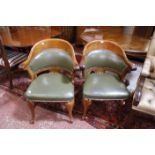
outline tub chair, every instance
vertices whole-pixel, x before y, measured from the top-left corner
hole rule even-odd
[[[60,39],[47,39],[40,41],[33,46],[28,57],[26,61],[22,63],[20,67],[28,71],[29,74],[32,81],[26,91],[25,96],[27,100],[28,106],[31,112],[31,118],[30,123],[34,123],[35,117],[35,112],[36,102],[50,102],[48,103],[56,102],[60,102],[65,103],[67,109],[69,114],[69,119],[71,123],[72,121],[72,111],[74,104],[74,92],[73,77],[73,73],[74,65],[77,65],[77,63],[72,45],[67,41]]]
[[[96,40],[89,43],[84,47],[82,60],[80,64],[80,67],[83,72],[83,101],[82,101],[84,109],[83,114],[83,119],[85,119],[88,108],[91,104],[93,100],[105,101],[106,100],[112,100],[121,101],[124,105],[126,100],[128,100],[131,96],[130,91],[126,87],[130,84],[129,83],[125,78],[126,74],[132,70],[136,69],[135,65],[130,62],[127,57],[123,49],[117,44],[111,41],[103,40]]]

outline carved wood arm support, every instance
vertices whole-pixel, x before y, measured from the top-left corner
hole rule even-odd
[[[84,78],[83,74],[84,70],[82,70],[80,65],[76,65],[74,68],[74,84],[77,85],[82,85],[84,81],[83,76]]]
[[[127,79],[126,76],[122,76],[122,78],[121,78],[123,82],[124,82],[126,86],[129,86],[130,84],[130,79]],[[127,73],[131,73],[129,72],[136,71],[137,70],[137,66],[134,64],[133,63],[131,69],[129,69],[125,72]]]

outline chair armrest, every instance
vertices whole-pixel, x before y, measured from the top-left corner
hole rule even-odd
[[[136,71],[137,69],[137,68],[136,64],[133,64],[131,70],[132,71]]]
[[[137,71],[137,65],[136,64],[132,64],[131,68],[130,69],[129,71],[128,69],[128,74],[132,74],[134,72],[132,71]],[[131,79],[129,79],[125,76],[121,78],[125,85],[128,86],[129,86],[131,81],[129,80]]]
[[[130,84],[128,79],[124,79],[123,81],[126,86],[128,86]]]
[[[84,82],[84,78],[83,77],[84,73],[83,75],[84,70],[83,65],[76,65],[74,68],[74,84],[77,85],[82,85]]]
[[[126,74],[123,80],[126,84],[127,86],[127,88],[131,94],[132,93],[135,92],[136,88],[137,87],[140,76],[141,75],[142,65],[137,64],[136,66],[137,70],[135,71],[131,71]],[[124,80],[127,79],[126,81]]]
[[[82,73],[82,77],[84,78],[84,75],[85,65],[80,65],[80,69]]]
[[[83,76],[81,70],[78,70],[74,72],[74,77],[72,83],[74,83],[76,85],[82,85],[84,82]]]
[[[81,86],[85,81],[86,80],[75,77],[73,81],[72,82],[73,84]]]
[[[80,66],[79,65],[75,65],[74,67],[74,71],[79,71],[80,70]]]
[[[84,70],[85,69],[85,65],[81,64],[79,66],[81,70]]]

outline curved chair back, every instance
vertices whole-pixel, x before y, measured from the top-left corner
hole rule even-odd
[[[40,41],[33,46],[27,59],[22,65],[22,68],[27,69],[32,79],[36,77],[38,73],[39,73],[46,70],[53,71],[53,70],[57,71],[61,71],[65,70],[69,72],[72,72],[73,70],[73,66],[78,63],[77,62],[75,56],[74,50],[71,44],[67,41],[60,39],[47,39]]]
[[[103,40],[96,40],[91,42],[86,45],[83,51],[83,58],[81,62],[81,64],[84,64],[86,69],[97,68],[101,68],[99,69],[107,71],[106,70],[114,72],[120,75],[120,76],[125,73],[130,69],[132,68],[132,63],[130,63],[124,51],[120,46],[115,43],[111,41]]]

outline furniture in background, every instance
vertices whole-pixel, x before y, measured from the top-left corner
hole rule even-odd
[[[51,30],[55,30],[61,32],[61,35],[58,37],[60,38],[68,41],[72,43],[75,43],[76,37],[76,30],[77,26],[50,26],[51,28]]]
[[[83,71],[84,86],[83,87],[83,106],[84,108],[83,117],[85,120],[88,107],[91,105],[92,101],[99,100],[99,101],[112,100],[118,101],[124,104],[125,102],[130,100],[132,98],[133,92],[128,89],[129,84],[125,77],[127,73],[128,73],[132,70],[136,69],[134,64],[129,61],[123,49],[117,44],[111,41],[98,40],[88,43],[84,48],[83,53],[83,57],[81,62],[80,67]]]
[[[135,115],[135,112],[139,112],[145,114],[153,116],[155,116],[155,80],[153,79],[145,78],[141,77],[139,81],[139,83],[136,91],[133,98],[133,103],[132,110],[133,108],[132,114],[134,113]]]
[[[155,116],[155,31],[152,39],[149,50],[147,54],[147,56],[144,63],[141,75],[137,89],[134,95],[133,102],[132,110],[140,112],[147,114],[154,116]]]
[[[7,73],[10,83],[9,87],[12,89],[14,87],[13,84],[13,75],[12,68],[13,68],[22,62],[27,58],[27,54],[22,52],[19,52],[10,48],[5,48],[3,44],[2,39],[0,39],[0,51],[1,49],[0,53],[1,51],[0,56],[0,67],[1,73],[0,71],[0,76],[3,76],[4,78],[4,74],[5,74],[3,70],[5,69],[7,72]]]
[[[4,46],[3,46],[1,38],[0,39],[0,67],[2,65],[5,69],[7,73],[9,80],[10,84],[10,88],[13,88],[12,75],[10,65],[8,61],[7,55],[5,51]]]
[[[155,29],[155,26],[135,26],[134,29],[133,33],[134,35],[149,39],[151,39],[152,36]]]
[[[113,41],[120,45],[121,46],[128,56],[136,58],[140,58],[144,59],[145,58],[148,51],[149,46],[150,42],[150,40],[145,38],[143,38],[136,36],[122,33],[113,33],[106,31],[108,32],[98,31],[83,31],[85,32],[81,33],[81,39],[86,43],[90,42],[94,40],[108,40]]]
[[[20,27],[14,26],[16,27],[0,27],[0,34],[3,41],[3,45],[5,50],[6,60],[7,58],[8,62],[11,70],[13,68],[22,62],[27,58],[27,54],[28,54],[32,46],[37,42],[43,39],[54,37],[58,37],[61,35],[61,31],[55,30],[56,29],[51,29],[51,27]],[[0,59],[0,66],[7,66],[4,63],[3,59]]]
[[[62,26],[61,29],[62,33],[61,38],[66,40],[72,43],[74,43],[76,38],[76,27],[74,26]]]
[[[32,82],[28,88],[25,94],[26,97],[28,101],[28,105],[30,109],[31,113],[31,118],[32,116],[30,123],[34,123],[35,117],[35,106],[38,104],[35,102],[61,102],[65,103],[69,114],[70,122],[72,122],[72,111],[74,104],[74,92],[73,77],[74,65],[77,65],[77,62],[75,56],[74,50],[71,44],[68,42],[64,40],[60,39],[45,39],[35,44],[32,48],[28,57],[26,61],[21,64],[21,67],[25,70],[27,70],[32,80]]]
[[[20,27],[4,27],[0,29],[0,34],[2,37],[4,44],[5,47],[18,48],[26,48],[30,47],[30,48],[37,42],[44,39],[53,38],[59,37],[61,35],[61,31],[55,30],[56,29],[51,29],[51,27],[42,27],[36,26],[38,27],[33,27],[31,26],[27,27],[21,26],[23,27],[18,26]]]
[[[142,76],[155,79],[155,32],[152,38],[148,53],[147,52],[147,56],[145,60],[142,72]]]
[[[113,33],[123,33],[123,26],[77,26],[76,29],[76,44],[79,45],[83,45],[83,42],[80,36],[81,36],[81,35],[85,30],[96,29],[98,31],[106,32]]]

